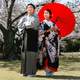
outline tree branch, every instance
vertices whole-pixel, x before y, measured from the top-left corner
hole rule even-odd
[[[28,12],[25,12],[23,13],[14,19],[12,20],[11,24],[12,24],[17,20],[26,14]]]
[[[52,3],[56,1],[54,0],[51,1]]]
[[[8,2],[9,1],[5,0],[6,6],[8,9]]]
[[[7,30],[1,23],[0,25],[0,29],[3,33],[4,36]]]
[[[12,19],[11,19],[13,7],[15,2],[15,0],[11,0],[11,4],[8,10],[8,15],[7,24],[8,30],[10,28]]]
[[[80,10],[76,11],[73,11],[73,13],[79,13],[80,11]]]

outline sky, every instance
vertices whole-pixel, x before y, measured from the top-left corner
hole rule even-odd
[[[62,0],[59,2],[63,3],[67,3],[68,1],[74,3],[75,0]]]
[[[75,3],[76,1],[77,4],[80,3],[80,0],[57,0],[61,3],[66,4],[68,2]]]

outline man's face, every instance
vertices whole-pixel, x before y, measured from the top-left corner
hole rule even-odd
[[[34,14],[35,10],[32,5],[28,5],[26,11],[27,9],[28,14],[30,15]]]

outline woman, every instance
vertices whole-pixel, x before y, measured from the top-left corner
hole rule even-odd
[[[21,18],[19,24],[18,23],[18,28],[20,35],[23,31],[23,39],[22,43],[23,45],[22,52],[22,56],[20,57],[22,57],[21,72],[21,74],[22,72],[24,76],[31,75],[35,75],[36,73],[36,58],[38,54],[37,55],[38,47],[38,28],[39,24],[37,15],[35,15],[35,6],[32,4],[28,4],[26,8],[27,12],[27,14],[23,17]]]
[[[50,10],[48,9],[44,11],[44,18],[45,18],[41,24],[40,28],[39,29],[39,39],[40,53],[39,55],[40,59],[40,63],[43,65],[47,76],[52,76],[53,72],[56,72],[58,69],[59,62],[58,47],[58,29],[56,25],[50,20],[52,16],[52,14]],[[42,60],[42,64],[41,62]]]

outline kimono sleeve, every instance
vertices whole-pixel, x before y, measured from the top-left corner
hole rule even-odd
[[[34,28],[37,29],[38,29],[38,28],[40,25],[40,23],[37,15],[35,15],[34,18]]]

